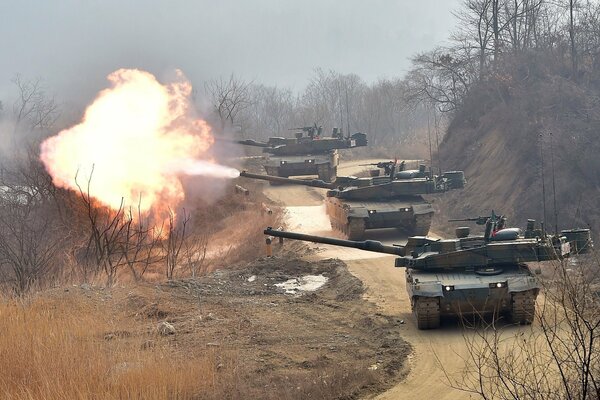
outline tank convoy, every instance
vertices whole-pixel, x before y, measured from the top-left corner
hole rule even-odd
[[[390,161],[379,163],[386,173],[382,176],[358,177],[351,176],[339,177],[332,183],[321,180],[303,180],[253,174],[243,170],[240,176],[283,184],[293,184],[328,189],[326,193],[326,210],[333,229],[342,233],[350,240],[362,240],[366,230],[384,228],[396,228],[410,235],[428,235],[434,212],[433,206],[421,196],[427,194],[443,193],[450,190],[463,188],[465,184],[464,173],[460,171],[449,171],[438,176],[433,174],[422,165],[416,170],[405,169],[405,162]]]
[[[251,139],[234,141],[237,143],[248,146],[261,147],[264,153],[268,154],[264,167],[268,175],[281,177],[315,175],[321,180],[329,182],[335,180],[339,158],[338,149],[348,149],[368,145],[367,136],[363,133],[355,133],[345,138],[340,129],[334,128],[331,137],[322,137],[322,127],[312,126],[290,129],[296,131],[295,138],[271,137],[265,142],[256,141]]]
[[[456,316],[492,314],[496,316],[503,315],[509,320],[517,324],[531,324],[535,314],[535,302],[540,287],[533,270],[525,263],[560,259],[570,255],[570,245],[564,236],[533,236],[537,230],[529,222],[527,230],[523,236],[519,228],[505,228],[506,219],[493,213],[488,217],[478,217],[485,223],[485,234],[472,236],[468,227],[457,228],[457,237],[453,239],[436,239],[420,236],[410,237],[404,246],[389,246],[377,241],[354,241],[289,232],[267,228],[263,233],[272,236],[352,248],[397,256],[395,266],[405,268],[406,288],[411,301],[411,307],[419,329],[434,329],[439,327],[441,316]]]

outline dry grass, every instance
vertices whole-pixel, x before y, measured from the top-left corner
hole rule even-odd
[[[201,357],[188,357],[184,360],[177,357],[165,346],[158,344],[150,349],[145,349],[143,343],[148,340],[146,336],[137,336],[125,341],[105,339],[106,333],[114,330],[115,315],[107,315],[94,309],[93,305],[84,301],[73,303],[73,297],[68,305],[58,300],[38,299],[24,305],[6,301],[0,305],[0,399],[164,399],[171,398],[182,399],[197,398],[199,392],[213,392],[218,380],[215,354],[208,353]]]
[[[198,324],[198,317],[208,304],[198,304],[195,296],[157,288],[152,284],[109,289],[81,288],[57,289],[40,293],[26,300],[0,300],[0,399],[54,400],[63,399],[251,399],[317,399],[346,398],[382,385],[382,376],[368,370],[372,358],[344,362],[330,365],[328,357],[316,360],[314,366],[299,368],[289,363],[296,351],[291,346],[289,355],[260,362],[270,367],[258,371],[256,359],[277,351],[262,346],[239,348],[220,335],[242,323],[237,319],[240,310],[213,306],[208,308],[218,314],[218,320]],[[172,321],[178,331],[175,335],[164,337],[156,334],[156,325],[163,320]],[[261,316],[271,331],[278,322],[277,317]],[[213,339],[221,344],[217,346],[206,345]],[[240,331],[242,344],[246,334]],[[281,364],[270,364],[278,359]]]

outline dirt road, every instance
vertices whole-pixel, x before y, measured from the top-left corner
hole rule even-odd
[[[406,294],[404,270],[393,267],[393,256],[389,256],[352,249],[323,245],[309,244],[316,251],[314,257],[321,258],[337,257],[345,261],[351,273],[363,281],[367,288],[366,297],[378,307],[382,314],[392,315],[405,321],[402,337],[413,346],[413,353],[410,360],[410,371],[406,379],[386,392],[376,397],[378,399],[471,399],[469,394],[450,388],[446,383],[440,364],[451,374],[460,374],[464,366],[460,355],[464,355],[463,330],[459,328],[458,322],[445,322],[440,329],[431,331],[419,331],[411,313],[410,302]],[[323,190],[300,186],[276,186],[265,189],[266,196],[287,207],[288,229],[311,234],[333,235],[322,202]],[[367,233],[368,238],[378,240],[388,244],[404,243],[406,239],[393,230]],[[339,175],[354,174],[365,167],[358,167],[358,164],[370,162],[368,159],[341,164],[339,170]]]

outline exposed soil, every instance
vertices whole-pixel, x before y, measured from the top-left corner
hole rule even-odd
[[[217,354],[215,367],[225,375],[234,371],[237,381],[224,396],[238,398],[354,398],[380,393],[402,379],[406,372],[405,361],[412,348],[400,337],[405,323],[394,317],[380,314],[372,303],[363,300],[364,287],[361,281],[349,273],[344,263],[338,260],[303,261],[285,250],[275,258],[264,258],[238,268],[218,270],[202,278],[172,281],[163,284],[140,286],[134,289],[116,288],[109,291],[91,288],[73,290],[60,296],[73,296],[83,292],[107,312],[114,308],[136,322],[106,333],[105,339],[118,342],[140,343],[140,336],[148,339],[144,344],[149,350],[157,346],[171,348],[173,358],[210,351]],[[308,275],[322,275],[329,278],[325,285],[315,291],[287,294],[275,284]],[[157,325],[165,320],[175,328],[175,335],[157,336]],[[296,252],[304,248],[288,246]]]

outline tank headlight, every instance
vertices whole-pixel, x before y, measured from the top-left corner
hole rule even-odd
[[[310,159],[311,160],[306,160],[307,163],[314,163],[314,160]]]
[[[371,214],[375,214],[376,212],[376,210],[369,210],[368,213]]]
[[[502,288],[506,287],[506,282],[498,282],[496,283],[490,283],[489,286],[491,288]]]
[[[454,286],[450,285],[446,285],[445,287],[444,285],[444,291],[452,291],[454,290]]]
[[[283,165],[287,163],[286,161],[281,161],[280,164]]]
[[[406,212],[409,212],[411,210],[408,208],[404,208],[405,213]]]

